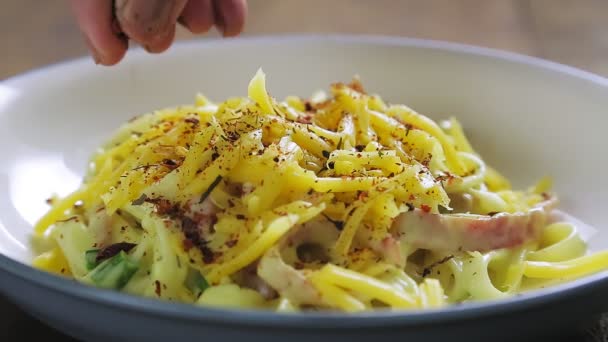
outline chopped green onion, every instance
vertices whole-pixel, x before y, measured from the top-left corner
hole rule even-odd
[[[100,251],[99,249],[94,249],[90,250],[85,251],[85,258],[86,266],[87,270],[91,270],[95,268],[98,264],[97,257]]]
[[[190,269],[186,278],[185,283],[186,287],[197,297],[205,291],[209,286],[209,285],[205,278],[201,275],[199,271],[192,269]]]
[[[100,264],[90,273],[90,277],[93,283],[99,287],[111,289],[120,289],[125,286],[138,269],[137,263],[130,259],[128,255],[123,250],[111,258],[104,261]]]

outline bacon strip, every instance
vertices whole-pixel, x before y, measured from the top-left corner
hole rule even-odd
[[[499,213],[492,216],[461,214],[430,214],[418,209],[399,215],[393,226],[397,237],[400,241],[410,245],[415,248],[441,251],[447,253],[462,251],[478,251],[482,252],[491,250],[518,246],[526,242],[538,239],[543,228],[549,220],[550,211],[555,204],[555,200],[550,200],[524,213]]]

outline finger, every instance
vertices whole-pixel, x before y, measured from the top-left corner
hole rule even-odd
[[[121,27],[127,36],[148,49],[154,51],[162,50],[162,47],[170,45],[173,38],[177,19],[187,3],[187,0],[116,0],[116,16]]]
[[[247,4],[245,0],[214,0],[213,3],[216,25],[225,37],[237,36],[243,29],[247,12]]]
[[[173,25],[166,34],[155,39],[149,43],[142,46],[149,52],[152,53],[159,53],[163,52],[169,48],[173,42],[175,37],[176,27],[177,26]]]
[[[210,30],[214,23],[214,16],[212,0],[189,0],[182,13],[180,19],[180,21],[187,29],[196,34],[200,33],[204,33]]]
[[[71,6],[81,30],[84,35],[92,55],[96,63],[106,65],[113,65],[119,62],[124,56],[128,47],[128,42],[112,24],[113,19],[112,8],[112,0],[71,0]]]

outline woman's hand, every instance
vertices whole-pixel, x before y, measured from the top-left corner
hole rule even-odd
[[[124,56],[128,48],[128,40],[132,40],[138,43],[151,53],[159,53],[168,49],[173,42],[177,23],[181,24],[193,33],[205,33],[215,25],[225,37],[238,35],[242,31],[247,11],[246,0],[71,0],[71,5],[96,63],[106,65],[113,65],[119,62]]]

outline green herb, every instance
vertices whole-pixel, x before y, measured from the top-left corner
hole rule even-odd
[[[90,274],[90,278],[96,286],[103,288],[119,290],[125,286],[138,269],[137,263],[130,258],[124,251],[122,251],[111,258],[104,261],[96,267]]]
[[[205,291],[209,286],[209,285],[205,278],[201,275],[199,271],[192,269],[190,269],[185,281],[186,287],[197,297]]]
[[[87,270],[91,270],[95,268],[98,264],[97,257],[100,251],[99,249],[94,249],[90,250],[85,251],[85,258],[86,266]]]

